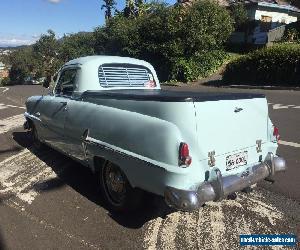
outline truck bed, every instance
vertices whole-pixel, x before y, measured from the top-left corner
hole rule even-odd
[[[237,93],[228,93],[220,92],[216,93],[210,92],[195,92],[181,91],[159,90],[158,89],[152,90],[145,90],[141,89],[131,90],[126,90],[122,89],[120,90],[91,91],[85,91],[81,96],[83,100],[89,98],[96,98],[121,99],[125,100],[148,101],[171,102],[203,102],[207,101],[230,100],[248,99],[259,98],[265,98],[265,95],[261,94]]]

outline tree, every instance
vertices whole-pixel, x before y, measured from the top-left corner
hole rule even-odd
[[[9,74],[10,81],[14,83],[23,83],[25,77],[34,76],[38,67],[38,62],[36,57],[34,56],[33,51],[31,47],[25,47],[27,48],[22,48],[14,51],[10,54],[7,57],[7,64],[11,65],[11,68]]]
[[[188,56],[192,56],[196,53],[200,53],[221,48],[228,38],[234,29],[233,28],[233,21],[229,13],[225,8],[220,6],[216,3],[211,1],[202,1],[194,2],[193,7],[187,9],[182,17],[182,21],[180,23],[181,28],[180,35],[184,40],[185,50],[184,54]]]
[[[139,38],[138,27],[137,23],[135,19],[127,18],[122,15],[113,18],[106,23],[105,27],[101,27],[96,29],[94,33],[96,39],[96,43],[95,50],[97,54],[102,54],[124,56],[128,56],[137,57],[139,56],[138,52],[141,45],[139,42]]]
[[[129,17],[134,17],[135,15],[135,1],[133,0],[126,0],[126,5],[124,9],[124,16],[128,18]]]
[[[234,23],[235,31],[242,32],[244,32],[245,36],[244,38],[244,42],[247,43],[248,41],[249,36],[253,33],[253,31],[258,24],[258,20],[250,20],[248,16],[247,11],[245,7],[245,3],[239,0],[239,1],[236,0],[235,3],[230,6],[230,11],[231,15],[234,20]]]
[[[104,2],[105,3],[101,6],[101,10],[104,9],[105,9],[105,19],[107,20],[111,18],[112,16],[112,11],[115,10],[115,6],[116,4],[115,0],[103,0]]]
[[[144,0],[126,0],[126,6],[123,11],[124,16],[128,18],[129,17],[134,18],[146,13],[148,9],[149,10],[150,9],[154,2],[152,2],[148,4],[146,4]]]
[[[234,25],[236,30],[239,31],[244,29],[246,24],[249,20],[248,19],[247,11],[245,8],[243,3],[237,3],[230,6],[230,10],[232,17],[234,20]]]
[[[94,55],[95,54],[94,50],[95,46],[95,39],[93,33],[87,32],[81,32],[76,34],[66,35],[61,39],[60,44],[59,57],[63,63],[76,58],[85,56]]]
[[[138,16],[144,14],[146,10],[146,3],[145,5],[144,0],[135,0],[135,12],[136,16]]]
[[[46,76],[53,76],[59,68],[62,63],[62,62],[59,57],[60,47],[61,44],[59,42],[56,38],[54,31],[50,30],[48,30],[47,34],[43,34],[40,38],[33,46],[33,51],[35,55],[35,56],[39,62],[39,67],[36,71],[41,75],[48,77]]]

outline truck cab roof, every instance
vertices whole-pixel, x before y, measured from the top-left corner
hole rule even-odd
[[[145,61],[128,57],[110,56],[88,56],[75,59],[68,62],[61,68],[60,72],[72,68],[78,68],[79,70],[77,81],[77,92],[82,92],[90,90],[99,90],[122,89],[149,89],[148,82],[150,82],[150,88],[153,89],[160,89],[160,85],[155,71],[152,65]],[[155,86],[151,85],[154,81]]]

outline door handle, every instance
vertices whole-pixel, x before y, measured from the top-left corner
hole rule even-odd
[[[59,102],[64,106],[68,105],[67,104],[67,102],[63,101]]]

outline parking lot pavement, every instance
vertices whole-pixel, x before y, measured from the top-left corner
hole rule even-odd
[[[300,193],[299,181],[300,177],[299,164],[300,159],[299,148],[292,144],[279,146],[279,153],[287,159],[289,167],[287,173],[278,176],[276,184],[262,183],[253,192],[248,194],[239,193],[237,200],[226,200],[216,203],[211,202],[194,213],[173,212],[164,217],[162,205],[153,198],[147,198],[142,209],[134,214],[128,215],[114,214],[108,211],[99,193],[96,179],[88,169],[49,148],[37,151],[32,148],[30,136],[19,127],[23,122],[22,117],[24,102],[29,95],[41,93],[43,90],[38,86],[15,86],[0,94],[0,102],[4,108],[0,110],[0,249],[131,249],[239,249],[239,234],[258,233],[256,234],[295,233],[300,232]],[[299,132],[300,117],[298,113],[300,109],[294,108],[300,105],[300,93],[284,91],[263,91],[268,97],[271,119],[280,128],[283,142],[300,143]],[[295,105],[279,109],[277,104],[282,106]],[[221,91],[218,89],[208,89],[208,91]]]
[[[240,194],[236,200],[226,200],[217,203],[211,202],[207,203],[202,209],[193,213],[176,212],[171,214],[165,219],[159,217],[149,222],[145,236],[145,242],[144,246],[149,249],[240,249],[239,242],[239,234],[284,234],[296,232],[299,221],[299,214],[300,208],[299,203],[289,200],[282,196],[260,189],[258,189],[250,194]]]

